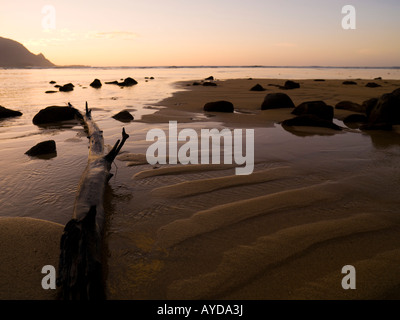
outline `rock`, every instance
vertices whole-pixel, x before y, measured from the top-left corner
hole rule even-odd
[[[63,121],[73,120],[78,119],[82,119],[82,116],[78,110],[72,107],[68,106],[50,106],[41,110],[34,116],[33,120],[33,124],[38,125],[53,123]]]
[[[134,118],[128,111],[124,110],[118,113],[111,117],[119,121],[124,122],[129,122],[133,120],[134,120]]]
[[[212,76],[210,76],[204,79],[207,81],[213,81],[214,79],[214,77]]]
[[[374,108],[377,103],[379,99],[377,98],[372,98],[367,100],[362,103],[362,106],[365,110],[365,114],[366,112],[367,118],[368,118],[373,108]]]
[[[62,86],[60,85],[55,85],[54,87],[56,88],[60,88]]]
[[[344,85],[357,85],[357,82],[353,81],[345,81],[341,83]]]
[[[314,79],[314,81],[319,82],[323,82],[326,80],[324,79]]]
[[[49,90],[44,92],[47,94],[51,93],[55,93],[59,91]]]
[[[326,120],[312,114],[304,114],[306,115],[301,115],[291,119],[286,120],[282,122],[282,126],[301,126],[320,127],[329,128],[335,130],[342,130],[342,128],[331,121]]]
[[[326,105],[326,103],[322,101],[310,101],[308,102],[304,102],[297,106],[292,112],[292,114],[297,115],[314,115],[320,118],[328,121],[332,121],[333,120],[334,112],[334,108],[331,106]]]
[[[396,89],[391,93],[394,95],[400,97],[400,88]]]
[[[382,80],[382,77],[376,77],[378,78],[374,78],[374,80]]]
[[[217,86],[217,84],[213,82],[205,82],[204,81],[203,86]]]
[[[132,86],[137,84],[138,82],[132,78],[129,77],[125,79],[124,80],[122,83],[119,83],[120,86]]]
[[[284,87],[282,88],[287,89],[293,89],[300,88],[300,84],[296,82],[289,80],[288,79],[285,83]]]
[[[283,93],[269,93],[271,94],[267,94],[261,106],[261,110],[275,109],[282,108],[294,108],[295,106],[293,102],[289,96]]]
[[[259,84],[257,84],[251,88],[250,91],[265,91],[266,89]]]
[[[21,112],[8,109],[4,107],[0,106],[0,119],[6,118],[13,117],[21,116],[22,114]]]
[[[367,122],[367,118],[366,115],[360,114],[352,114],[348,116],[342,121],[345,123],[363,123]]]
[[[138,83],[136,80],[130,77],[129,77],[125,79],[121,82],[116,81],[106,82],[104,83],[108,84],[113,84],[118,85],[123,87],[127,86],[127,87],[135,85]]]
[[[340,109],[345,110],[357,112],[364,113],[366,112],[366,108],[364,105],[360,105],[356,103],[349,101],[342,101],[338,103],[337,103],[335,107],[336,109]]]
[[[37,144],[27,151],[24,153],[30,156],[35,157],[43,155],[53,154],[56,153],[56,144],[54,140],[47,140],[49,141],[44,141]]]
[[[374,82],[370,82],[366,84],[366,88],[367,87],[373,88],[380,87],[382,86]]]
[[[203,111],[214,112],[220,112],[233,113],[234,111],[234,107],[232,103],[228,101],[220,100],[222,101],[210,102],[206,103],[203,108],[205,110]]]
[[[199,82],[193,82],[192,85],[194,86],[198,86],[202,84]]]
[[[72,91],[74,89],[74,85],[71,83],[67,83],[69,84],[66,84],[62,86],[59,87],[59,91],[66,92]]]
[[[370,111],[368,115],[368,123],[361,129],[369,130],[373,130],[375,129],[380,130],[384,129],[386,130],[391,129],[392,125],[400,124],[400,97],[392,93],[387,93],[389,94],[384,94],[379,98],[377,102]]]
[[[94,88],[98,88],[102,87],[102,84],[100,80],[98,79],[96,79],[89,85]]]
[[[53,84],[57,83],[55,82],[57,81],[53,81],[53,80],[48,83]]]

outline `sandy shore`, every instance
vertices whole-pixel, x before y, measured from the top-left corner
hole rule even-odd
[[[400,172],[398,164],[400,139],[397,133],[378,132],[367,134],[348,128],[339,133],[329,129],[298,127],[299,132],[285,132],[278,123],[293,116],[288,109],[261,111],[260,106],[266,94],[272,92],[286,92],[297,105],[303,101],[322,100],[331,105],[347,100],[361,104],[365,100],[392,91],[400,86],[400,81],[378,81],[383,87],[373,88],[364,87],[370,80],[358,80],[358,85],[348,86],[342,84],[343,80],[329,80],[322,82],[310,80],[300,80],[301,89],[281,91],[275,85],[283,85],[284,81],[269,79],[238,80],[216,81],[217,87],[192,86],[182,82],[177,85],[182,90],[158,104],[165,107],[154,114],[144,116],[141,122],[158,125],[165,130],[169,120],[177,120],[183,128],[255,128],[256,160],[254,173],[249,176],[236,176],[232,167],[218,168],[207,165],[160,165],[153,167],[136,160],[144,158],[143,154],[126,154],[120,159],[126,161],[132,177],[131,185],[137,196],[123,208],[130,211],[131,221],[114,219],[114,223],[119,226],[118,233],[109,234],[109,243],[111,256],[109,260],[108,291],[110,299],[379,299],[400,298],[400,281],[398,265],[400,245],[398,234],[400,229],[395,189],[400,185],[393,177]],[[204,103],[217,100],[227,100],[233,103],[237,112],[230,114],[203,112]],[[342,267],[352,265],[356,270],[356,290],[343,290],[341,283],[343,278]],[[345,116],[354,112],[335,110],[335,118],[339,123]],[[264,92],[252,92],[248,90],[257,83],[266,88]]]
[[[399,270],[400,248],[398,204],[400,137],[396,132],[374,132],[367,134],[348,128],[342,132],[319,128],[297,128],[298,132],[286,132],[278,123],[293,116],[288,109],[261,111],[260,106],[266,94],[272,92],[286,92],[296,104],[312,100],[322,100],[331,105],[347,100],[359,103],[400,87],[400,81],[377,80],[383,87],[373,88],[364,87],[370,80],[357,80],[358,86],[344,86],[341,80],[314,81],[298,80],[302,88],[283,91],[275,86],[284,84],[283,80],[265,79],[216,81],[217,87],[187,86],[192,83],[177,83],[178,92],[158,104],[160,110],[139,120],[142,124],[167,130],[169,120],[175,120],[184,128],[255,128],[255,160],[254,173],[247,176],[236,176],[233,165],[149,165],[145,160],[145,135],[136,143],[143,148],[136,153],[124,153],[119,158],[118,183],[129,190],[129,194],[112,202],[114,214],[108,221],[107,239],[107,295],[108,299],[322,299],[400,299],[400,274]],[[30,218],[1,218],[0,222],[1,248],[0,299],[56,299],[56,291],[46,291],[41,288],[41,266],[58,264],[59,242],[64,226]],[[230,100],[237,111],[232,114],[203,112],[203,104],[218,100]],[[356,290],[344,290],[340,284],[344,276],[341,271],[346,264],[356,268]],[[335,110],[335,118],[338,122],[353,111]],[[266,88],[262,93],[248,90],[257,83]]]

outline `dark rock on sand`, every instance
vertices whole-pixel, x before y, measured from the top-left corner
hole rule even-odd
[[[337,103],[335,107],[336,109],[340,109],[345,110],[357,112],[364,113],[366,112],[366,108],[365,105],[360,105],[356,103],[349,101],[342,101],[338,103]]]
[[[78,119],[82,119],[82,116],[78,110],[70,106],[50,106],[46,108],[41,110],[34,116],[33,120],[33,124],[38,125],[53,123],[63,121],[73,120]]]
[[[367,87],[373,88],[380,87],[382,86],[374,82],[370,82],[366,84],[366,88]]]
[[[0,119],[6,118],[13,117],[21,116],[22,114],[21,112],[8,109],[4,107],[0,106]]]
[[[214,77],[212,76],[210,76],[204,79],[207,81],[213,81],[214,79]]]
[[[348,116],[342,121],[345,123],[366,123],[368,118],[367,117],[366,115],[360,114],[352,114]]]
[[[102,87],[102,84],[100,80],[98,79],[96,79],[89,85],[94,88],[98,88]]]
[[[345,81],[341,83],[344,85],[357,85],[357,82],[353,81]]]
[[[106,82],[104,83],[108,84],[113,84],[118,85],[122,87],[129,87],[138,84],[138,82],[134,79],[130,77],[129,77],[125,79],[121,82],[116,81]]]
[[[129,122],[133,120],[134,120],[134,118],[128,111],[124,110],[118,113],[111,117],[119,121],[124,122]]]
[[[205,82],[204,81],[203,86],[217,86],[217,84],[213,82]]]
[[[232,103],[228,101],[220,100],[222,101],[210,102],[206,103],[203,108],[205,110],[203,111],[214,112],[220,112],[233,113],[234,111],[234,107]]]
[[[331,129],[336,130],[342,130],[342,128],[331,121],[326,120],[312,114],[304,114],[291,119],[286,120],[282,122],[282,126],[303,126],[318,127],[322,127]]]
[[[392,125],[400,124],[400,97],[392,93],[388,93],[381,96],[375,105],[370,111],[368,115],[368,123],[361,129],[370,130],[387,130],[391,129]]]
[[[66,84],[62,86],[59,87],[59,91],[66,92],[68,92],[74,90],[74,85],[71,83],[67,83],[69,84]]]
[[[400,88],[396,89],[391,93],[394,95],[400,97]]]
[[[372,110],[375,106],[377,103],[379,99],[377,98],[372,98],[363,102],[362,105],[365,110],[365,112],[368,118]]]
[[[251,88],[250,91],[265,91],[266,89],[259,84],[257,84]]]
[[[43,155],[54,154],[56,153],[56,144],[54,140],[47,140],[49,141],[44,141],[37,144],[27,151],[24,153],[26,154],[33,157],[35,156],[35,157]]]
[[[284,87],[282,88],[287,89],[293,89],[300,88],[300,84],[296,82],[289,80],[288,79],[285,83]]]
[[[320,118],[328,121],[332,121],[333,119],[334,113],[334,109],[332,106],[328,106],[324,101],[311,101],[307,102],[304,102],[297,106],[292,112],[292,114],[299,115],[314,115]]]
[[[261,106],[261,110],[275,109],[284,108],[294,108],[295,106],[293,102],[289,96],[283,93],[269,93],[271,94],[267,94]]]

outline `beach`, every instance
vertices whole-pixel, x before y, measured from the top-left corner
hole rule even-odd
[[[356,79],[357,85],[342,85],[348,79],[317,81],[310,79],[296,79],[301,88],[289,90],[281,89],[286,79],[246,78],[217,80],[215,86],[192,85],[197,79],[176,82],[173,95],[150,104],[155,112],[146,113],[125,127],[132,136],[116,162],[118,173],[110,182],[105,199],[106,218],[104,262],[106,297],[111,300],[194,299],[283,300],[298,299],[400,299],[400,277],[398,266],[400,251],[398,203],[400,143],[400,129],[395,125],[391,131],[376,130],[365,131],[343,124],[345,117],[356,112],[334,108],[334,123],[342,127],[341,131],[317,127],[283,127],[280,122],[294,117],[291,108],[260,110],[266,94],[279,92],[287,94],[296,106],[303,102],[321,100],[332,107],[344,100],[360,104],[369,99],[379,97],[400,87],[400,80]],[[69,217],[66,212],[60,222],[50,222],[45,219],[13,218],[0,218],[2,245],[9,250],[2,250],[1,294],[4,299],[56,299],[55,292],[45,292],[40,285],[40,265],[58,265],[58,240]],[[235,164],[148,164],[145,154],[151,142],[146,141],[146,134],[152,127],[168,131],[169,121],[177,121],[179,130],[189,127],[199,133],[203,129],[254,129],[254,171],[249,175],[235,175]],[[207,112],[203,110],[204,103],[228,99],[235,106],[235,113]],[[355,266],[357,290],[345,290],[342,286],[342,267]],[[102,117],[100,124],[105,125],[108,141],[114,139],[122,124],[115,128]],[[33,263],[22,270],[26,276],[11,276],[8,271],[18,269],[19,258]],[[256,83],[267,89],[261,92],[249,91]],[[375,88],[364,86],[373,81],[381,85]],[[30,250],[30,243],[35,243],[35,255]],[[78,156],[84,162],[85,149]],[[62,140],[72,138],[63,132]],[[79,146],[87,142],[80,138]],[[22,242],[13,240],[18,235]]]

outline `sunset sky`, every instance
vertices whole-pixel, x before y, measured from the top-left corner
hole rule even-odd
[[[0,0],[0,36],[12,39],[22,43],[34,54],[42,52],[49,60],[58,65],[127,66],[149,66],[232,65],[309,66],[313,65],[334,66],[400,66],[400,0],[373,1],[369,0],[282,0],[278,1],[260,0],[100,0],[93,1],[61,0]],[[342,6],[352,4],[356,9],[356,30],[343,30],[342,25]],[[55,9],[55,28],[44,28],[44,19],[49,16],[41,12],[47,4]]]

